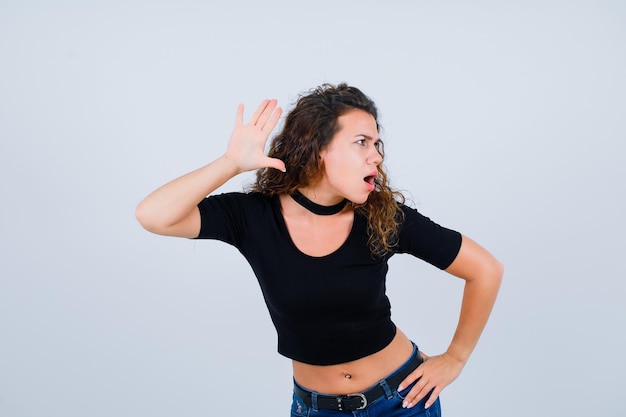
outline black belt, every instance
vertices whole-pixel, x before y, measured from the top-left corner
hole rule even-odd
[[[390,389],[395,390],[404,379],[423,362],[420,353],[416,352],[415,357],[396,374],[388,378],[381,381],[371,388],[361,393],[334,396],[317,394],[317,409],[326,409],[338,411],[351,411],[364,409],[369,404],[383,396],[387,396],[382,384],[384,380]],[[301,388],[298,384],[294,384],[294,392],[308,407],[312,407],[312,392]]]

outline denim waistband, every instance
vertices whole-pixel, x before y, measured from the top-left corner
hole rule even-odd
[[[306,405],[314,409],[323,408],[345,411],[362,409],[377,399],[383,396],[390,398],[401,382],[415,369],[422,363],[417,346],[413,342],[413,351],[410,357],[398,368],[393,372],[374,384],[359,393],[344,395],[335,395],[313,391],[302,386],[294,379],[294,391],[298,397],[300,397]]]

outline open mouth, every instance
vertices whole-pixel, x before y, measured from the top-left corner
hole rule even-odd
[[[374,186],[377,175],[371,175],[364,177],[364,181],[373,186]]]

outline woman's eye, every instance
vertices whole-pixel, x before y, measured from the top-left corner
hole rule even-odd
[[[365,139],[360,139],[355,142],[360,145],[364,145],[365,143]]]

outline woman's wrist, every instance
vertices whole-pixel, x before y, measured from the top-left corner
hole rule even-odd
[[[467,352],[467,350],[459,347],[451,346],[446,350],[445,355],[454,360],[460,362],[463,366],[468,362],[469,358],[471,352]]]

